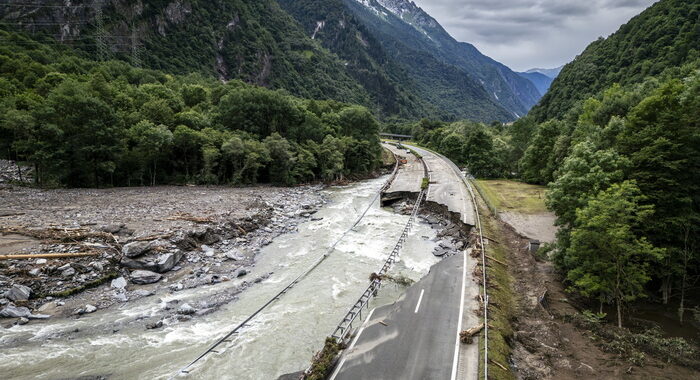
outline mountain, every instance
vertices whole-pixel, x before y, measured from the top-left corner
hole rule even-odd
[[[0,25],[5,29],[50,35],[96,59],[122,59],[144,67],[174,74],[199,73],[226,81],[236,79],[273,89],[283,89],[296,96],[315,99],[329,99],[364,105],[384,119],[436,118],[445,120],[508,121],[523,115],[537,102],[541,95],[532,83],[501,64],[481,54],[472,45],[455,41],[436,21],[413,3],[401,0],[296,0],[170,0],[148,1],[102,0],[47,1],[40,4],[19,0],[10,0],[0,4]]]
[[[700,58],[700,29],[698,21],[700,14],[700,1],[663,0],[656,3],[621,27],[607,39],[601,38],[591,44],[573,61],[566,65],[540,102],[530,113],[538,122],[554,118],[562,118],[577,102],[595,95],[616,83],[623,85],[639,83],[648,77],[656,76]]]
[[[531,73],[539,73],[544,75],[552,79],[552,80],[556,78],[564,67],[564,65],[552,69],[534,68],[526,71],[524,72],[528,74]]]
[[[175,74],[199,72],[225,80],[239,79],[249,83],[276,89],[284,89],[297,96],[320,99],[330,99],[366,105],[374,108],[368,92],[349,75],[342,61],[308,37],[300,25],[273,0],[199,0],[149,1],[103,0],[98,12],[97,2],[90,0],[75,0],[68,4],[57,0],[38,3],[17,0],[0,3],[0,20],[3,25],[31,33],[46,33],[65,43],[82,50],[94,58],[116,58],[139,61],[142,66]],[[100,41],[104,41],[105,49],[100,49]]]
[[[527,79],[533,83],[541,95],[545,95],[554,79],[540,72],[532,72],[523,72],[517,73],[522,77]]]
[[[415,111],[427,110],[442,119],[452,120],[464,118],[482,121],[512,120],[514,116],[488,94],[481,84],[458,68],[440,61],[430,54],[403,47],[399,56],[394,49],[388,48],[372,29],[341,0],[278,0],[282,7],[296,19],[305,28],[308,35],[336,54],[344,61],[349,73],[367,88],[372,97],[381,102],[395,102],[395,94],[410,94],[405,104],[410,100],[415,106],[409,108]],[[398,25],[416,33],[414,29],[400,20],[395,19]]]
[[[416,76],[426,77],[430,71],[444,72],[456,69],[482,85],[490,98],[505,108],[516,118],[525,114],[541,97],[540,93],[530,81],[520,76],[504,65],[480,53],[473,45],[457,41],[448,34],[437,21],[412,2],[405,0],[343,0],[348,7],[382,44],[389,54],[409,69]]]

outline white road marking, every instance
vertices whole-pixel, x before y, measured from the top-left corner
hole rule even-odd
[[[424,289],[421,289],[421,292],[415,309],[414,313],[417,313],[419,310],[424,293]]]
[[[462,286],[460,306],[458,324],[456,336],[455,349],[452,371],[451,380],[455,380],[457,376],[458,363],[459,359],[459,350],[460,346],[459,335],[462,329],[462,323],[464,307],[465,289],[466,270],[467,264],[466,255],[466,251],[463,251],[463,271]]]
[[[346,349],[342,359],[334,371],[329,380],[334,380],[340,371],[346,359],[347,354],[349,354],[364,330],[368,321],[369,321],[376,308],[373,308],[369,313],[366,318],[362,326],[358,332],[348,348]]]

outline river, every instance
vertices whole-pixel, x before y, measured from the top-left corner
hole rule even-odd
[[[76,319],[61,319],[41,321],[0,331],[0,372],[3,379],[59,379],[86,376],[103,376],[112,379],[166,379],[195,358],[216,340],[262,305],[321,256],[343,232],[349,228],[371,200],[386,178],[381,178],[324,190],[329,200],[315,216],[324,219],[301,224],[298,232],[280,236],[259,253],[250,274],[242,279],[178,292],[159,298],[153,296],[129,302]],[[324,340],[367,286],[369,273],[378,271],[400,234],[409,217],[380,207],[377,200],[361,223],[342,241],[325,261],[280,299],[257,317],[216,354],[212,354],[193,367],[187,379],[274,379],[282,374],[301,370],[308,365],[313,354],[322,347]],[[195,302],[212,294],[233,288],[246,278],[253,278],[273,271],[267,279],[248,288],[238,298],[213,313],[182,322],[167,324],[162,329],[146,330],[142,319],[161,313],[167,301]],[[416,279],[422,277],[437,260],[431,253],[436,246],[435,231],[423,223],[416,223],[400,256],[400,260],[390,271]],[[404,289],[388,282],[370,307],[394,302]]]

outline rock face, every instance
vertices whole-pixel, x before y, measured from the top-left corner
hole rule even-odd
[[[159,274],[151,271],[143,270],[136,270],[131,273],[131,282],[135,284],[141,284],[139,285],[155,283],[159,281],[163,277]]]
[[[13,301],[24,301],[28,300],[31,295],[31,290],[29,287],[17,284],[16,284],[6,293],[5,297]]]

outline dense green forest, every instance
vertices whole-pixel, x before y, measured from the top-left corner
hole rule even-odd
[[[60,1],[50,1],[45,5],[39,5],[35,2],[3,2],[0,6],[0,21],[7,26],[14,26],[22,31],[52,35],[61,42],[85,53],[91,58],[100,60],[117,59],[172,74],[185,74],[196,73],[225,80],[237,80],[274,89],[283,89],[298,97],[313,99],[329,99],[372,107],[372,111],[380,115],[386,114],[382,108],[373,104],[366,90],[350,76],[339,58],[308,37],[302,27],[273,0],[153,1],[134,2],[104,1],[102,11],[102,35],[98,30],[94,2],[90,0],[75,0],[68,6]],[[100,40],[105,44],[104,49],[100,49]],[[134,62],[135,55],[140,61]]]
[[[169,75],[160,71],[135,68],[121,61],[99,62],[84,58],[49,37],[42,43],[16,33],[0,32],[3,43],[0,51],[0,157],[26,162],[34,166],[37,185],[82,187],[176,183],[230,184],[250,184],[265,182],[287,185],[317,180],[332,181],[351,175],[365,175],[377,168],[381,151],[377,134],[378,123],[367,109],[331,101],[303,100],[280,91],[274,91],[234,81],[224,84],[210,77]]]
[[[684,0],[663,0],[656,3],[624,25],[607,39],[601,38],[591,44],[570,64],[566,65],[543,98],[528,114],[540,123],[555,118],[561,119],[578,103],[607,89],[611,84],[616,83],[623,85],[639,83],[649,76],[657,76],[666,70],[700,58],[700,2]]]
[[[621,315],[627,303],[650,296],[665,303],[678,303],[681,321],[689,307],[685,302],[691,294],[697,304],[697,292],[691,292],[700,277],[700,130],[700,3],[663,0],[633,19],[608,39],[596,41],[564,69],[540,104],[527,116],[508,126],[497,123],[491,125],[463,122],[449,124],[425,120],[417,123],[389,125],[387,129],[406,134],[412,133],[418,142],[443,153],[478,177],[514,177],[527,182],[548,185],[547,206],[556,213],[559,231],[553,251],[553,259],[564,274],[570,291],[589,300],[597,308],[607,304],[617,306]]]
[[[700,275],[700,256],[698,249],[700,226],[700,56],[700,3],[674,0],[662,0],[634,18],[608,38],[596,41],[563,70],[539,105],[526,117],[515,122],[509,132],[515,157],[519,159],[517,174],[525,181],[548,185],[547,205],[556,213],[559,230],[554,259],[565,274],[569,290],[599,304],[617,305],[618,321],[626,303],[650,296],[665,302],[677,301],[680,320],[689,306],[685,303]]]

